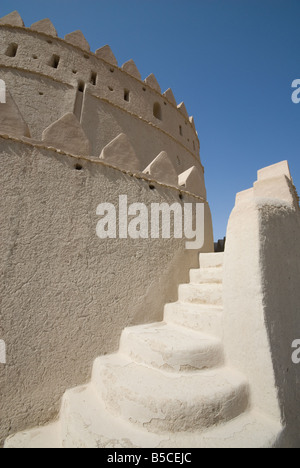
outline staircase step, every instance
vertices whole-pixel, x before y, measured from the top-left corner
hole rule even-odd
[[[62,439],[62,448],[151,448],[159,445],[161,437],[157,435],[148,433],[140,428],[120,418],[113,415],[108,410],[103,400],[99,397],[93,384],[91,382],[88,386],[75,388],[67,391],[63,398],[61,413]]]
[[[112,415],[106,408],[103,401],[99,399],[93,384],[87,386],[75,388],[66,392],[63,398],[61,413],[61,424],[56,423],[45,427],[23,432],[11,437],[6,441],[5,448],[271,448],[276,447],[276,442],[282,430],[281,426],[261,413],[253,411],[245,413],[235,419],[203,433],[179,432],[173,434],[153,433],[138,427]]]
[[[223,266],[224,256],[224,252],[220,253],[200,253],[200,268],[208,268],[221,267]]]
[[[8,438],[5,443],[5,448],[23,448],[27,449],[38,448],[46,448],[51,449],[58,448],[62,448],[61,437],[61,427],[60,422],[56,422],[45,426],[29,430],[24,431],[17,434]]]
[[[183,284],[179,286],[178,296],[180,302],[183,302],[199,304],[214,305],[221,306],[223,303],[223,297],[222,299],[223,291],[223,284],[204,284],[200,285],[189,283],[191,284]]]
[[[159,371],[130,361],[120,354],[98,358],[94,364],[92,381],[107,406],[113,414],[152,431],[171,431],[169,432],[203,430],[213,425],[235,418],[247,409],[249,403],[248,398],[248,385],[244,377],[228,368],[190,373],[175,373]]]
[[[215,336],[218,338],[223,338],[223,327],[222,323],[223,319],[223,308],[218,306],[209,306],[177,302],[175,303],[170,303],[165,305],[164,314],[164,321],[171,324],[175,324],[196,331]]]
[[[92,384],[67,391],[64,397],[61,414],[63,448],[270,448],[274,447],[282,429],[276,422],[255,411],[247,412],[235,419],[203,433],[179,432],[173,434],[153,433],[138,427],[112,415],[105,406],[103,401],[99,399]]]
[[[120,353],[125,354],[136,363],[146,364],[152,367],[165,370],[180,371],[193,371],[222,365],[224,361],[223,347],[221,341],[212,337],[174,325],[168,324],[163,322],[154,324],[138,326],[125,329],[122,334],[120,345]]]
[[[221,268],[201,268],[199,269],[191,269],[190,272],[190,279],[191,283],[197,284],[210,283],[222,283],[223,279],[223,269]]]

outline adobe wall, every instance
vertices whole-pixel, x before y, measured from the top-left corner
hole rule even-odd
[[[300,266],[300,258],[298,246],[300,241],[300,219],[299,200],[291,178],[287,162],[283,162],[258,172],[258,179],[253,188],[237,195],[236,204],[228,224],[224,266],[224,336],[228,362],[247,376],[250,382],[252,406],[280,422],[284,428],[281,438],[278,442],[279,447],[299,447],[300,422],[299,415],[300,393],[300,366],[292,363],[292,344],[295,339],[299,339],[300,327],[300,292],[299,288]]]
[[[4,79],[11,94],[30,130],[32,138],[40,141],[43,131],[69,111],[75,113],[91,143],[91,157],[99,157],[104,146],[121,133],[126,133],[141,161],[141,170],[147,167],[161,151],[166,151],[171,159],[178,174],[195,165],[203,177],[203,169],[199,156],[200,146],[193,120],[189,118],[185,106],[177,105],[172,93],[162,94],[158,83],[152,75],[143,82],[135,65],[129,62],[118,68],[115,59],[108,61],[90,52],[83,39],[80,45],[72,44],[55,36],[23,27],[4,24],[0,24],[0,77]],[[161,118],[156,118],[153,113],[154,104],[159,104],[161,111]],[[124,90],[130,95],[125,99]],[[17,49],[11,54],[11,46]],[[53,63],[53,56],[58,63]]]
[[[2,440],[12,433],[47,422],[57,415],[61,397],[66,389],[89,381],[92,363],[96,357],[117,350],[121,331],[129,325],[161,320],[165,303],[177,300],[177,285],[188,280],[189,268],[198,266],[197,251],[185,251],[185,241],[180,239],[162,240],[100,240],[96,235],[97,216],[96,209],[99,203],[108,202],[117,204],[119,195],[127,194],[129,203],[140,201],[148,205],[153,202],[199,202],[200,199],[182,192],[183,200],[179,198],[179,191],[153,181],[151,190],[149,181],[109,167],[103,162],[76,157],[16,139],[0,137],[1,172],[0,223],[1,240],[0,249],[1,281],[0,336],[7,344],[7,365],[0,365],[0,432]],[[206,203],[206,230],[204,251],[213,251],[212,225],[209,208]],[[83,170],[77,170],[79,162]]]

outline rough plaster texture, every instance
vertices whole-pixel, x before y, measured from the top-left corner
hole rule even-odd
[[[125,134],[120,134],[105,147],[103,149],[101,153],[100,158],[113,166],[118,167],[124,170],[133,171],[141,171],[140,162],[128,138]]]
[[[175,169],[167,153],[162,151],[155,159],[143,172],[153,177],[154,179],[159,180],[169,185],[178,186],[178,177]]]
[[[175,106],[177,106],[177,103],[172,90],[170,88],[164,92],[163,95],[167,100]]]
[[[182,104],[181,102],[178,106],[179,111],[188,119],[189,119],[189,115],[188,113],[185,105],[183,101]]]
[[[1,108],[0,117],[0,121],[1,133],[4,134],[16,136],[25,136],[30,137],[30,132],[28,127],[21,114],[19,109],[13,99],[9,91],[6,91],[6,103],[1,105],[1,107],[5,106],[5,113]]]
[[[119,69],[113,54],[108,46],[98,49],[96,54],[88,52],[89,47],[81,32],[77,31],[66,36],[66,40],[55,37],[55,29],[49,20],[42,20],[28,28],[22,27],[23,23],[18,14],[14,13],[8,17],[0,20],[0,66],[1,74],[34,139],[41,140],[44,130],[68,113],[74,112],[90,142],[91,148],[90,156],[97,158],[108,144],[121,133],[125,133],[131,142],[142,168],[146,168],[162,151],[167,151],[178,175],[196,165],[199,174],[197,194],[205,193],[203,170],[199,156],[200,146],[194,123],[190,120],[184,105],[178,106],[171,90],[162,95],[156,79],[152,74],[143,82],[134,61],[130,60]],[[161,107],[161,120],[154,116],[154,103]],[[18,47],[14,56],[7,55],[7,50],[13,44]],[[125,91],[129,94],[129,100],[123,96]]]
[[[204,369],[212,368],[220,366],[224,362],[223,349],[220,340],[208,335],[201,335],[188,329],[186,330],[179,329],[178,326],[161,322],[156,324],[142,325],[125,329],[122,334],[120,345],[120,352],[127,355],[136,363],[143,363],[157,369],[173,370],[177,372],[184,370],[187,372]],[[170,354],[167,344],[170,342],[176,343],[176,348]]]
[[[36,448],[40,447],[71,448],[111,448],[115,447],[130,448],[144,447],[209,448],[268,448],[276,446],[282,429],[281,425],[262,411],[251,406],[251,389],[246,377],[230,367],[224,360],[224,347],[216,327],[212,327],[212,322],[222,324],[223,309],[213,305],[209,297],[199,296],[196,304],[187,298],[165,306],[164,322],[127,328],[122,334],[118,353],[96,359],[93,366],[92,379],[88,385],[69,390],[64,394],[59,418],[56,423],[17,434],[7,440],[5,448]],[[200,290],[205,286],[222,283],[223,254],[200,253],[200,269],[193,269],[190,273],[191,282],[187,285]]]
[[[84,50],[89,52],[90,51],[90,47],[82,32],[80,30],[67,34],[65,37],[66,42],[68,42]]]
[[[183,187],[188,191],[192,193],[196,193],[206,199],[206,191],[204,183],[204,179],[203,176],[195,166],[191,168],[179,175],[178,182],[179,186]],[[199,176],[202,180],[202,182],[200,185],[199,182]]]
[[[31,25],[31,29],[35,31],[43,33],[57,37],[57,32],[54,26],[50,20],[48,19],[43,19]]]
[[[151,432],[165,432],[172,433],[189,431],[196,432],[233,419],[246,410],[248,406],[248,385],[246,380],[239,374],[227,368],[212,370],[207,370],[194,374],[175,374],[170,377],[169,373],[158,372],[147,366],[141,366],[121,356],[116,355],[96,360],[93,371],[93,383],[98,393],[103,399],[107,409],[113,414]]]
[[[283,425],[284,430],[278,443],[279,446],[299,447],[300,439],[299,409],[300,397],[299,387],[300,375],[300,368],[292,363],[291,357],[292,353],[291,344],[298,336],[300,327],[299,311],[300,307],[299,281],[300,271],[300,260],[298,247],[300,239],[300,214],[297,196],[288,172],[286,162],[259,172],[259,180],[254,186],[254,190],[249,190],[238,195],[235,207],[231,215],[228,226],[224,270],[224,334],[227,357],[233,365],[248,377],[252,392],[252,404],[272,417]]]
[[[0,335],[7,345],[7,365],[0,365],[0,385],[1,391],[0,408],[1,418],[0,427],[1,441],[10,433],[45,423],[57,415],[61,397],[66,389],[89,380],[93,361],[96,357],[117,350],[121,331],[128,325],[161,320],[164,303],[176,300],[178,283],[188,280],[188,267],[197,265],[197,253],[185,251],[185,240],[100,240],[96,235],[96,208],[100,202],[118,203],[119,194],[128,194],[128,202],[180,202],[178,190],[156,185],[156,190],[149,190],[149,182],[135,178],[96,162],[75,158],[29,144],[0,138],[0,153],[2,162],[0,211],[1,241],[0,248],[1,270],[1,296]],[[210,212],[206,206],[206,242],[203,250],[212,251],[213,245]],[[200,201],[184,194],[184,201]],[[79,162],[83,170],[74,169]]]
[[[113,66],[118,66],[118,64],[117,60],[112,51],[109,45],[106,45],[96,50],[95,55],[100,58],[111,64],[115,65]]]
[[[157,92],[161,94],[161,89],[159,84],[154,74],[151,74],[144,80],[146,84],[147,84],[152,88],[156,90]]]
[[[130,60],[123,64],[122,66],[122,70],[139,80],[142,80],[141,75],[135,63],[131,58]]]
[[[68,113],[44,130],[42,137],[44,143],[49,146],[59,145],[60,149],[69,153],[84,156],[89,156],[90,146],[88,139],[87,139],[79,122],[73,113]]]
[[[259,208],[261,243],[261,257],[263,261],[263,288],[265,311],[265,317],[271,350],[275,379],[282,419],[285,427],[280,443],[284,447],[300,448],[300,367],[291,361],[291,343],[300,336],[300,293],[299,289],[300,267],[300,254],[299,249],[294,247],[299,245],[300,239],[300,213],[292,207],[272,203]]]
[[[19,27],[23,27],[24,25],[24,23],[21,17],[17,11],[15,11],[11,13],[0,19],[0,24],[3,25],[9,25]]]

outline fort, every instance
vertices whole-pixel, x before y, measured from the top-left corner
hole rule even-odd
[[[63,39],[59,38],[52,22],[46,18],[26,28],[18,12],[0,19],[0,78],[5,85],[5,101],[1,92],[0,119],[1,196],[0,201],[0,299],[0,342],[5,346],[6,362],[0,363],[0,444],[8,448],[122,448],[298,447],[300,431],[300,367],[292,363],[291,352],[299,330],[300,286],[300,252],[294,248],[300,241],[299,199],[286,160],[260,170],[252,188],[236,195],[236,202],[228,223],[225,252],[215,253],[211,215],[205,187],[204,169],[200,157],[200,145],[193,117],[189,116],[184,103],[178,104],[171,90],[162,92],[153,73],[143,80],[132,59],[120,66],[108,45],[93,52],[81,31],[72,32]],[[96,234],[97,206],[109,203],[116,208],[125,194],[129,205],[140,203],[146,207],[200,205],[204,208],[204,227],[202,248],[189,250],[180,236],[132,239],[124,237],[100,239]],[[121,221],[116,209],[116,224]],[[170,227],[174,233],[174,219]]]
[[[1,42],[3,49],[1,56],[1,77],[5,82],[8,89],[11,112],[17,113],[16,106],[19,111],[19,118],[24,120],[24,127],[19,129],[18,136],[29,136],[36,141],[43,141],[61,149],[72,149],[74,153],[80,149],[80,154],[98,159],[100,154],[104,160],[120,168],[135,171],[144,171],[151,175],[159,161],[163,160],[169,166],[165,176],[168,182],[178,185],[178,175],[181,183],[187,190],[196,176],[202,183],[197,184],[198,195],[205,198],[205,192],[203,170],[199,157],[200,146],[193,119],[188,114],[183,102],[178,106],[170,88],[163,95],[153,73],[143,81],[135,64],[131,59],[120,68],[109,46],[104,46],[92,54],[83,34],[77,31],[66,36],[65,40],[59,39],[53,26],[50,21],[45,20],[25,29],[21,20],[16,13],[8,19],[2,20],[1,35]],[[73,116],[80,122],[81,131],[86,137],[78,148],[75,141],[62,142],[57,138],[52,139],[57,127],[77,125]],[[114,154],[117,144],[127,145],[127,152],[124,165]],[[184,172],[193,169],[196,174]]]

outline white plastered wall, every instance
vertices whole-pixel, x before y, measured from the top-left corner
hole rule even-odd
[[[284,162],[259,173],[258,181],[254,184],[254,188],[237,195],[236,205],[231,215],[228,226],[224,268],[224,338],[228,362],[248,376],[251,386],[251,396],[252,406],[262,411],[282,423],[284,430],[281,438],[278,442],[278,446],[299,446],[300,436],[299,406],[300,402],[299,384],[300,380],[300,367],[292,363],[292,342],[300,336],[300,255],[299,251],[300,235],[300,215],[297,196],[288,169],[288,164]]]
[[[118,350],[121,331],[129,325],[162,320],[164,303],[177,301],[177,284],[188,281],[189,268],[198,266],[197,251],[185,251],[185,240],[176,239],[164,240],[99,239],[96,235],[96,227],[99,217],[95,215],[98,204],[106,202],[117,204],[119,195],[128,195],[128,203],[139,202],[149,203],[199,202],[199,198],[186,195],[180,200],[179,191],[152,182],[156,190],[149,189],[150,182],[108,167],[104,163],[85,160],[15,140],[0,138],[1,175],[0,224],[0,259],[1,271],[0,294],[0,338],[5,341],[7,348],[7,365],[0,365],[0,434],[2,440],[10,434],[45,423],[57,415],[64,390],[89,381],[94,358]],[[206,204],[205,245],[202,251],[213,251],[213,238],[210,211]],[[76,170],[75,164],[80,164],[83,170]]]
[[[199,158],[200,145],[194,124],[190,120],[185,108],[178,109],[176,103],[172,102],[159,91],[150,86],[148,81],[144,82],[115,65],[107,62],[95,55],[58,38],[39,33],[28,28],[15,27],[0,25],[0,78],[4,79],[29,128],[34,139],[40,139],[43,131],[66,113],[74,111],[79,82],[83,83],[82,104],[78,117],[90,141],[92,151],[91,156],[98,157],[105,146],[120,133],[127,133],[145,169],[161,151],[167,151],[179,175],[194,165],[203,177],[203,168]],[[157,119],[153,114],[153,107],[156,102],[161,106],[162,120]],[[5,54],[10,44],[18,45],[16,56],[10,57]],[[49,64],[53,55],[59,57],[58,68],[53,68]],[[129,90],[129,102],[124,100],[124,90]],[[96,77],[95,84],[90,83],[92,72]]]

